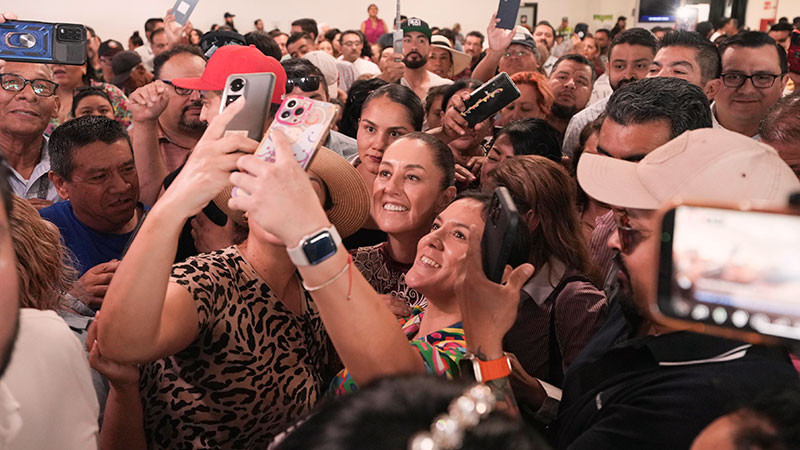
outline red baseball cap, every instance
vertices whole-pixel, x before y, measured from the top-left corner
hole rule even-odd
[[[284,97],[287,78],[285,71],[279,61],[272,57],[264,55],[254,46],[227,45],[216,50],[209,60],[201,77],[197,78],[177,78],[170,81],[176,86],[187,89],[219,91],[224,89],[227,78],[233,74],[260,73],[268,72],[275,74],[276,80],[271,103],[280,104]]]

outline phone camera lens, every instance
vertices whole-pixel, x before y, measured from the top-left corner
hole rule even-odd
[[[244,80],[242,79],[237,78],[232,81],[230,87],[231,85],[231,89],[233,92],[237,92],[241,90],[244,86]]]
[[[86,34],[81,26],[62,25],[57,28],[56,36],[59,41],[64,42],[81,42]]]
[[[297,108],[297,110],[295,110],[295,115],[298,116],[302,115],[304,111],[304,108],[300,107],[302,108]]]
[[[298,103],[294,100],[290,100],[286,105],[288,108],[292,108],[296,106],[297,104]]]
[[[289,111],[285,111],[281,114],[281,118],[284,119],[288,119],[290,117],[291,113]]]
[[[226,106],[229,105],[235,101],[241,96],[239,95],[229,95],[227,98],[226,102]]]

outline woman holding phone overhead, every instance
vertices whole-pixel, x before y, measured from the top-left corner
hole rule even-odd
[[[383,155],[389,145],[404,135],[416,131],[421,131],[424,119],[424,111],[421,101],[411,89],[397,84],[386,84],[371,92],[361,107],[361,116],[358,122],[356,139],[358,148],[358,155],[351,162],[361,176],[366,186],[372,191]],[[385,241],[388,238],[371,216],[363,228],[344,241],[346,248],[351,249],[375,245]]]
[[[229,177],[236,187],[251,195],[233,198],[229,203],[231,207],[245,210],[252,223],[257,223],[285,243],[288,253],[306,258],[298,267],[306,287],[312,293],[326,328],[347,371],[338,376],[333,386],[336,392],[350,392],[359,384],[366,384],[382,376],[404,373],[431,373],[449,377],[459,373],[458,364],[466,352],[458,290],[463,282],[463,266],[470,242],[476,247],[484,226],[486,213],[491,197],[481,193],[467,195],[456,199],[436,217],[430,232],[419,241],[414,262],[406,277],[407,283],[428,298],[426,312],[418,312],[400,328],[395,318],[366,280],[353,266],[352,262],[314,196],[312,188],[286,146],[278,144],[276,150],[276,161],[270,164],[249,156],[242,157],[237,164],[240,170]],[[522,280],[532,273],[531,265],[522,265],[508,277],[508,286],[519,288]],[[480,342],[485,333],[491,334],[498,323],[475,328],[475,342]],[[278,186],[294,186],[291,192],[276,196]],[[506,364],[502,352],[494,358]],[[312,245],[325,251],[306,251]],[[275,210],[285,212],[278,217]]]
[[[266,448],[272,437],[311,409],[340,365],[324,329],[317,309],[279,238],[251,220],[248,237],[242,244],[190,258],[172,266],[181,226],[230,184],[227,179],[241,153],[254,153],[258,143],[239,134],[222,135],[226,126],[243,107],[243,98],[212,119],[185,166],[148,215],[110,285],[98,325],[98,340],[106,358],[123,363],[142,363],[140,387],[149,448]],[[306,172],[300,169],[300,176],[308,182],[323,216],[346,235],[358,229],[369,214],[369,193],[355,169],[335,153],[321,148]],[[279,189],[290,196],[293,188],[288,184]]]

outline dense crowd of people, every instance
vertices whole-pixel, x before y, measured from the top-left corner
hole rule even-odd
[[[748,201],[779,209],[800,189],[800,75],[787,59],[792,33],[800,33],[800,18],[779,21],[767,32],[742,30],[734,17],[696,24],[696,30],[629,27],[621,16],[612,29],[574,32],[565,17],[557,28],[547,21],[505,29],[493,15],[484,31],[433,27],[420,17],[402,17],[402,53],[393,45],[395,22],[382,20],[374,3],[358,29],[335,29],[301,17],[287,31],[266,31],[260,18],[247,33],[238,32],[230,12],[206,34],[171,15],[149,19],[126,43],[102,39],[88,26],[85,65],[0,62],[0,449],[315,449],[549,449],[792,449],[800,444],[800,364],[785,347],[757,345],[673,328],[653,312],[657,284],[660,210],[676,198],[715,205]],[[265,131],[287,94],[338,104],[338,117],[307,170],[296,163],[285,134],[270,130],[276,156],[270,163],[253,155],[260,144],[245,134],[224,132],[245,103],[221,104],[228,75],[269,72],[276,78]],[[520,224],[501,284],[483,274],[481,238],[497,187],[507,188],[519,212]],[[471,127],[463,114],[471,92],[502,71],[508,74],[521,95],[494,115]],[[0,23],[17,18],[0,12]]]

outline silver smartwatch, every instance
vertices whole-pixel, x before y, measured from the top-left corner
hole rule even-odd
[[[318,264],[335,255],[342,240],[335,227],[332,224],[330,227],[324,228],[313,233],[305,236],[301,239],[297,246],[291,248],[287,248],[287,252],[291,260],[295,266],[312,266]]]

